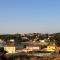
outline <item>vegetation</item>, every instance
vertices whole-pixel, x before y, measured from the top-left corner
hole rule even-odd
[[[6,52],[7,53],[2,46],[1,48],[0,46],[0,60],[7,60],[5,56]]]
[[[60,46],[60,33],[56,33],[49,35],[53,37],[50,37],[50,40],[55,40],[56,45],[59,46]]]
[[[59,46],[60,46],[60,33],[56,33],[55,35],[54,33],[54,38],[56,41],[56,45]]]
[[[29,40],[33,40],[36,39],[36,35],[38,39],[38,42],[39,40],[46,39],[49,37],[51,41],[55,40],[56,41],[56,44],[57,46],[60,46],[60,33],[54,33],[54,34],[41,34],[41,33],[34,33],[30,35],[29,34],[25,34],[25,36],[24,37],[27,37]],[[21,37],[23,37],[23,36],[21,36],[21,34],[5,34],[5,35],[0,35],[0,39],[1,39],[7,42],[8,41],[9,42],[10,39],[14,39],[18,43],[26,40],[22,40],[22,38]],[[51,37],[48,36],[51,36]],[[26,41],[27,41],[27,40]]]

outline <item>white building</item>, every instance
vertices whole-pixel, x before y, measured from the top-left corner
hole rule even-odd
[[[1,39],[0,40],[0,47],[2,47],[6,45],[6,42]]]

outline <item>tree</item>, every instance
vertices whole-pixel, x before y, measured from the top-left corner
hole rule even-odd
[[[0,46],[0,60],[7,60],[5,56],[6,52],[7,53],[2,46],[1,48]]]
[[[56,33],[55,35],[54,33],[54,38],[56,42],[56,45],[59,46],[60,46],[60,33]]]

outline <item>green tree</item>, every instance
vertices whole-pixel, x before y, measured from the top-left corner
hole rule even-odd
[[[60,33],[56,33],[55,35],[54,33],[54,38],[56,41],[56,45],[59,46],[60,46]]]

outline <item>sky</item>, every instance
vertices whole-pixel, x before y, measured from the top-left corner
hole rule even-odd
[[[60,32],[60,0],[0,0],[0,34],[15,33],[32,33],[36,32],[41,33],[51,33]]]

